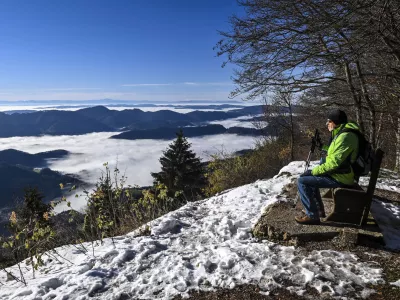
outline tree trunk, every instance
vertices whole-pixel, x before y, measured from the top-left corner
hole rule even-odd
[[[346,77],[347,83],[355,105],[356,109],[356,116],[357,122],[360,127],[361,132],[365,132],[365,128],[362,115],[362,111],[361,102],[358,97],[353,84],[352,77],[350,70],[349,64],[347,61],[344,66],[345,70]]]
[[[379,116],[379,118],[377,126],[377,132],[376,136],[377,142],[377,148],[380,148],[382,143],[380,136],[382,130],[383,122],[383,113],[380,113]]]
[[[289,106],[290,122],[290,161],[293,161],[294,159],[294,128],[293,121],[292,106],[290,102],[288,106]]]
[[[370,134],[369,139],[371,144],[374,149],[376,149],[377,144],[376,135],[376,113],[375,108],[369,96],[366,84],[363,73],[362,72],[360,63],[357,59],[356,64],[356,69],[358,77],[360,81],[362,94],[366,102],[368,110],[370,117],[370,123],[371,121],[370,128]]]
[[[395,166],[395,170],[399,172],[400,170],[400,106],[399,108],[397,120],[397,130],[395,134],[396,134],[396,145],[395,152],[396,150],[395,161],[396,161]]]

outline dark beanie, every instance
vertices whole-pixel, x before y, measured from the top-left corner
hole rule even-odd
[[[347,123],[347,116],[345,112],[341,110],[337,109],[331,111],[328,116],[328,119],[332,121],[337,125],[343,124]]]

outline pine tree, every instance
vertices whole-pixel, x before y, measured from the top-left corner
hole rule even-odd
[[[18,222],[13,228],[9,227],[9,228],[13,233],[16,229],[19,230],[26,227],[28,232],[31,232],[35,226],[37,221],[41,226],[48,224],[48,218],[52,213],[53,209],[51,205],[43,202],[44,197],[39,191],[36,187],[30,187],[25,189],[24,194],[23,202],[18,204],[16,211],[18,218]]]
[[[206,180],[204,174],[204,169],[200,160],[191,149],[191,145],[184,136],[182,130],[177,134],[177,138],[172,142],[159,160],[162,166],[161,168],[161,172],[155,173],[151,173],[156,182],[164,184],[168,189],[169,193],[173,196],[178,192],[183,192],[184,197],[188,200],[194,200],[197,196],[202,195],[202,188],[205,188]]]

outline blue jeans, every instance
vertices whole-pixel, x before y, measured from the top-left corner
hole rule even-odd
[[[319,218],[319,210],[323,210],[323,204],[319,190],[319,188],[333,188],[345,186],[332,178],[327,176],[304,176],[298,178],[298,190],[300,195],[301,201],[306,211],[306,214],[311,218],[315,219]]]

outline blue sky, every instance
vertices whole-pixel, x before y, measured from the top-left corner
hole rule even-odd
[[[0,100],[87,100],[109,98],[121,100],[155,100],[159,101],[190,100],[226,100],[230,91],[235,87],[231,84],[232,66],[221,68],[223,58],[216,58],[216,51],[212,49],[220,38],[217,30],[225,30],[229,29],[228,18],[235,13],[241,13],[235,0],[204,0],[200,1],[182,0],[80,0],[46,0],[1,0],[0,5],[0,35],[2,43],[0,50]]]

